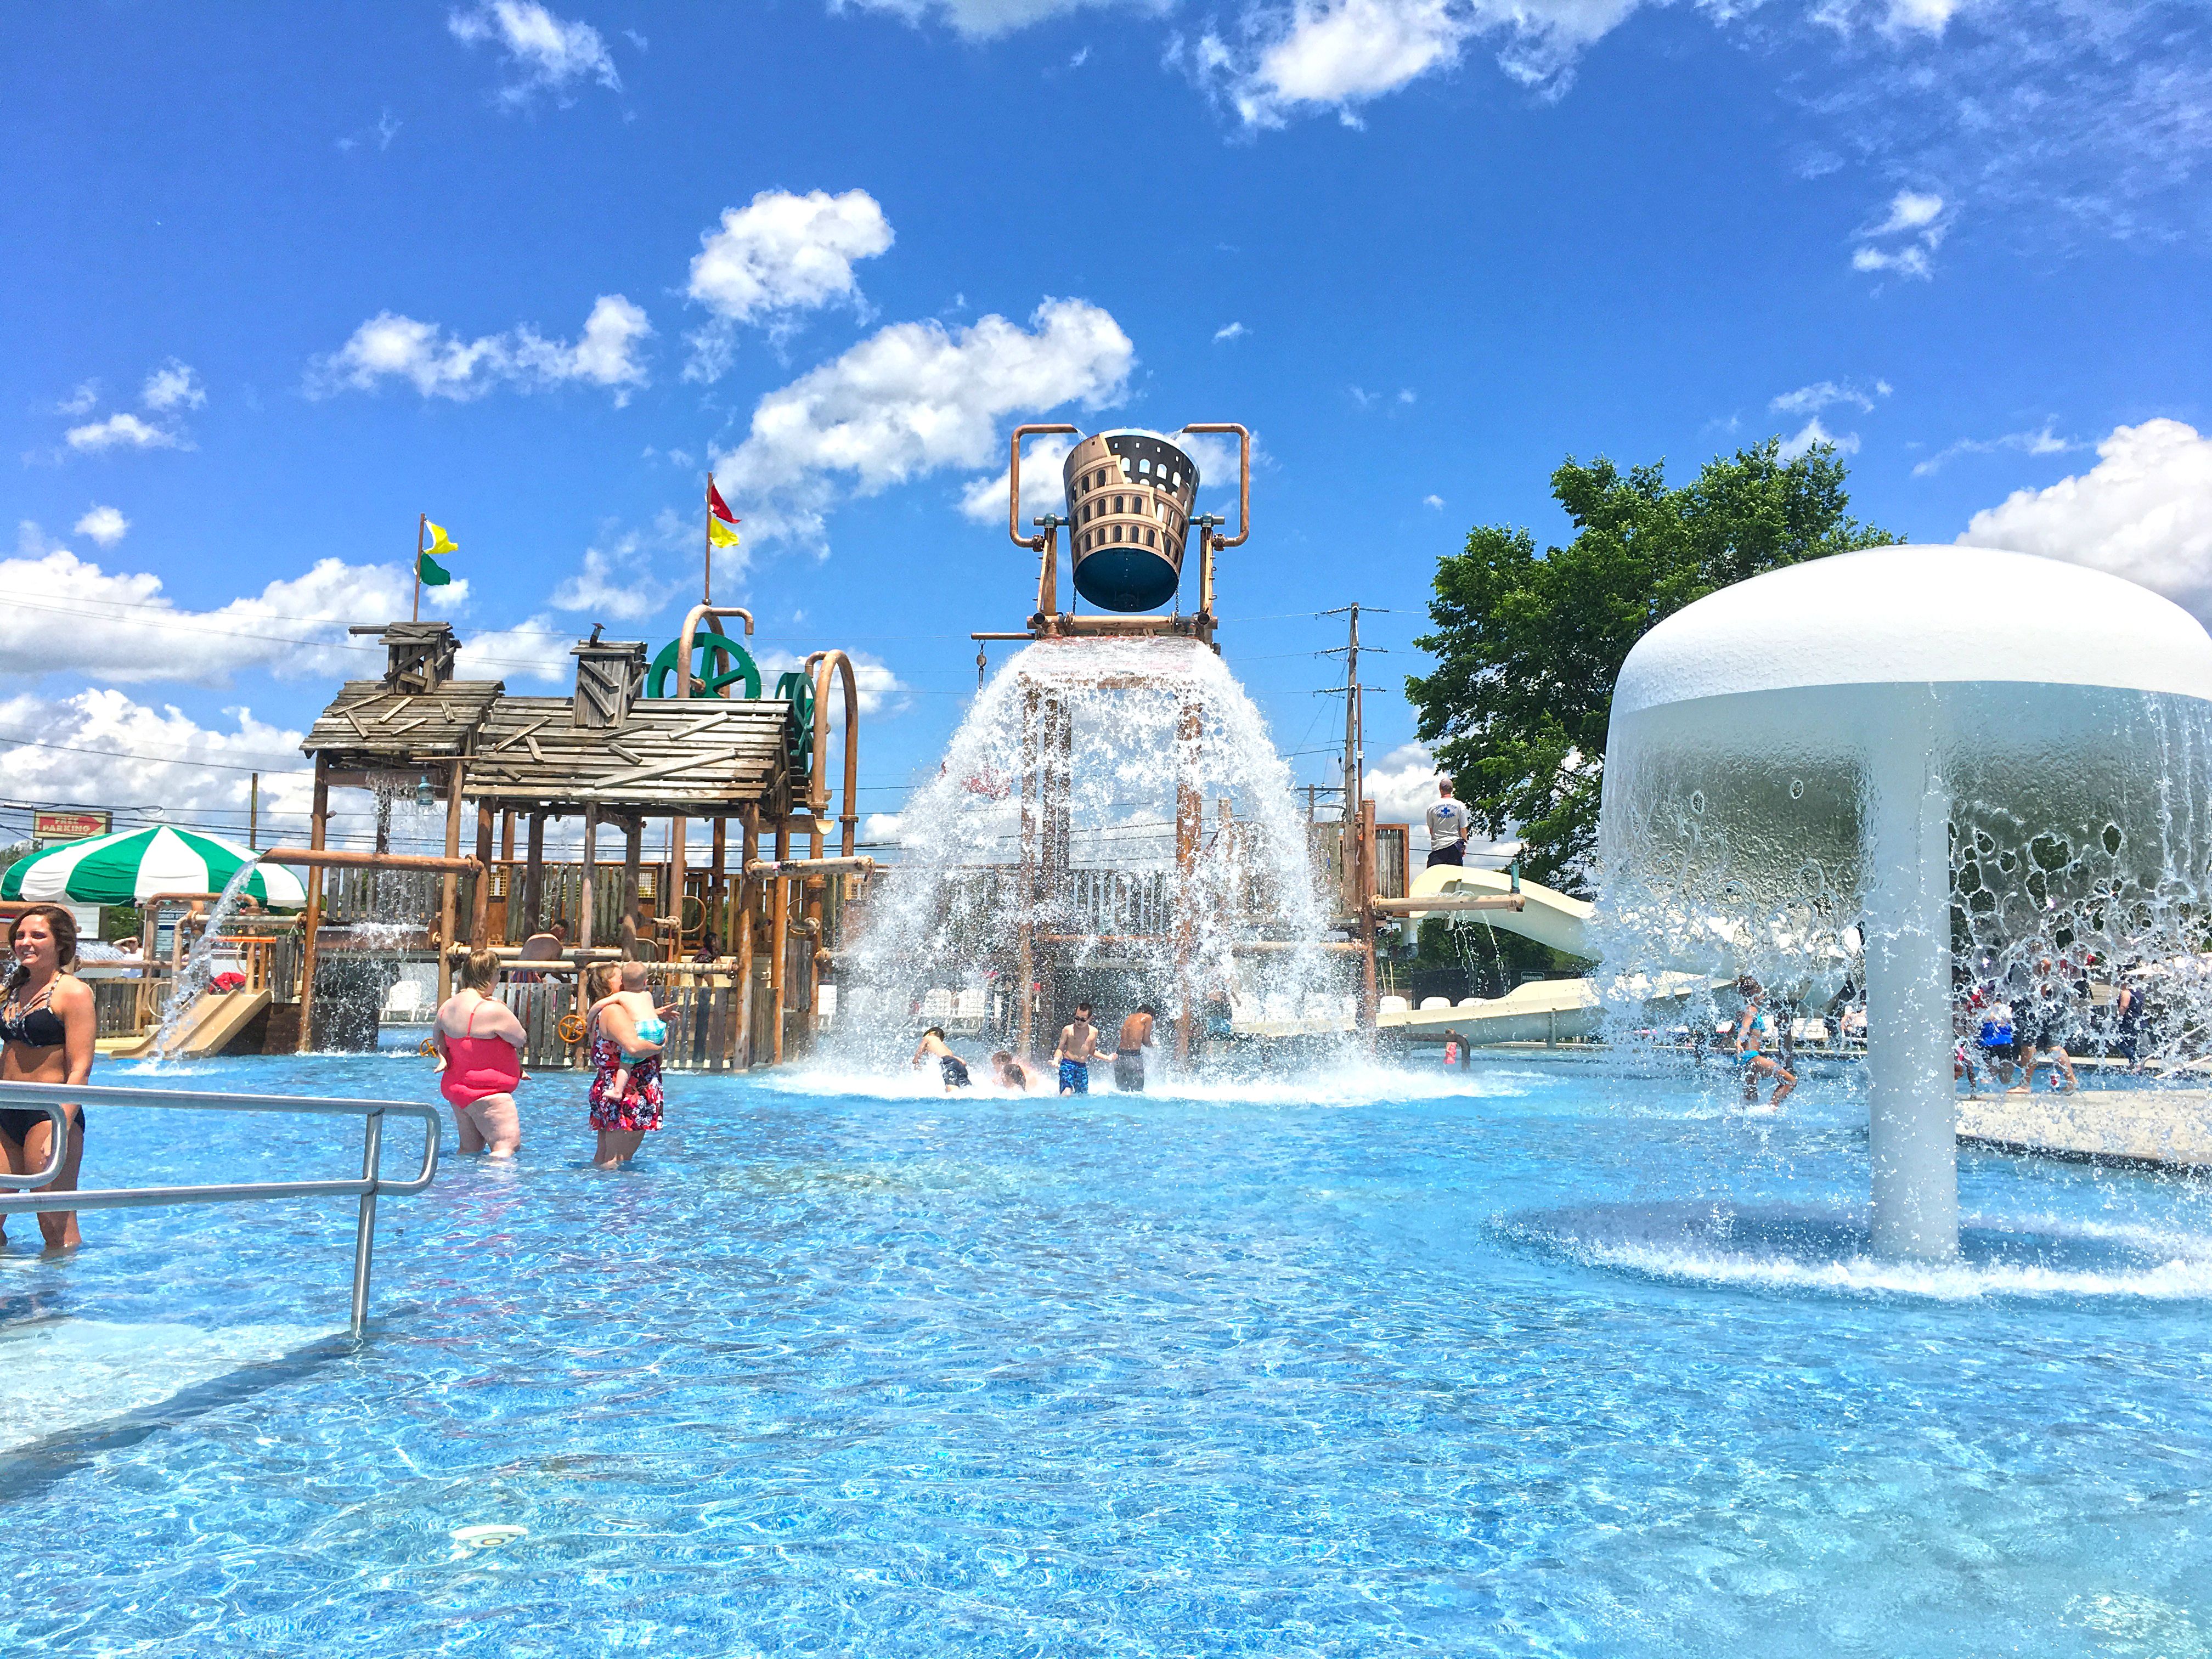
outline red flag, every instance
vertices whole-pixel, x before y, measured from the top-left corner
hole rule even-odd
[[[739,522],[723,499],[710,477],[708,483],[707,506],[713,514],[725,522],[733,524]]]

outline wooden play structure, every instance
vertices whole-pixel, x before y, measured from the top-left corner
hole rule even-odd
[[[644,959],[674,1014],[667,1065],[721,1070],[780,1061],[810,1038],[844,904],[874,869],[855,849],[859,696],[851,661],[841,650],[817,651],[769,688],[744,645],[754,620],[741,606],[694,605],[676,640],[650,660],[645,643],[591,636],[574,646],[575,678],[569,696],[511,696],[501,682],[457,679],[458,641],[444,622],[409,622],[352,630],[383,639],[388,659],[382,677],[343,685],[302,744],[316,767],[309,845],[264,855],[307,868],[296,1040],[305,1048],[328,1040],[317,1004],[332,994],[334,969],[368,950],[435,962],[439,1000],[449,989],[451,947],[489,945],[509,958],[504,994],[533,1033],[531,1064],[558,1064],[575,1053],[586,969],[599,962]],[[346,786],[444,809],[443,855],[389,852],[330,848],[331,790]],[[580,831],[574,857],[548,857],[548,826],[574,822]],[[842,767],[832,820],[832,708],[842,717]],[[647,860],[647,826],[665,821],[665,857]],[[611,830],[623,838],[618,863],[605,861],[602,838]],[[704,828],[704,859],[691,857],[691,826]],[[473,848],[463,850],[470,806],[474,806]]]

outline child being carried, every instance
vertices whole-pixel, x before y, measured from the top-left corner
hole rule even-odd
[[[667,1039],[667,1029],[647,985],[645,968],[641,963],[624,963],[621,972],[621,989],[611,1000],[620,1005],[630,1014],[637,1041],[653,1047],[634,1053],[627,1047],[622,1048],[622,1062],[614,1074],[606,1097],[617,1102],[629,1098],[634,1087],[633,1074],[638,1063],[658,1054]]]

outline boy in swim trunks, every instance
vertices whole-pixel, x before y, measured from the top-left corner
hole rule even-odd
[[[972,1086],[966,1064],[946,1045],[943,1027],[933,1026],[925,1030],[909,1064],[919,1067],[928,1056],[937,1057],[945,1093]]]
[[[1091,1061],[1098,1057],[1099,1032],[1091,1023],[1091,1005],[1087,1000],[1077,1003],[1075,1021],[1062,1030],[1054,1056],[1058,1064],[1059,1092],[1062,1095],[1089,1093]]]

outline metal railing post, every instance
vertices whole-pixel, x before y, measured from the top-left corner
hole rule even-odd
[[[369,1185],[359,1200],[352,1299],[351,1334],[356,1340],[363,1337],[374,1238],[378,1184],[380,1172],[380,1144],[383,1113],[378,1110],[365,1116],[362,1179]]]

